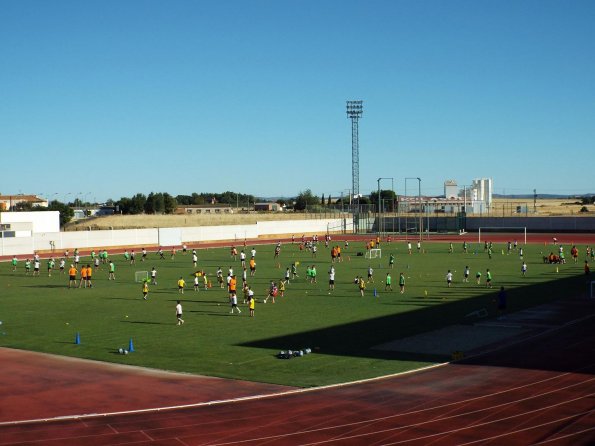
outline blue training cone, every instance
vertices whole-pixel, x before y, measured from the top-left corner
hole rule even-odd
[[[375,288],[374,287],[373,296],[376,297],[378,296],[377,289]]]
[[[130,338],[128,351],[130,352],[130,353],[135,351],[134,348],[133,342],[132,338]]]
[[[75,336],[75,342],[73,342],[77,345],[81,344],[80,335],[80,334],[78,331]]]

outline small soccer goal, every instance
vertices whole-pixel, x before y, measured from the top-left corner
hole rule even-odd
[[[368,250],[365,255],[365,258],[372,259],[377,258],[381,258],[381,249],[379,248],[374,248],[369,250]]]
[[[147,271],[136,271],[135,274],[135,282],[139,283],[144,281],[148,279],[149,277],[149,272]]]

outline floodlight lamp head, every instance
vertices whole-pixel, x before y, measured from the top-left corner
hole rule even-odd
[[[349,118],[359,118],[363,113],[363,103],[362,99],[357,101],[347,101],[347,114]]]

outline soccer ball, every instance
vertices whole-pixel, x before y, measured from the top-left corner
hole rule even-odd
[[[124,354],[124,352],[123,348],[119,348],[118,350],[119,354]]]
[[[130,352],[128,350],[124,350],[124,354],[126,355]]]

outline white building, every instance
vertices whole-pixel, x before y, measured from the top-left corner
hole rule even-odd
[[[474,213],[479,213],[488,212],[491,208],[493,200],[492,198],[493,188],[493,182],[492,178],[481,178],[472,180],[471,191],[470,189],[472,209]]]
[[[446,180],[444,183],[444,195],[446,199],[456,199],[458,196],[459,191],[458,188],[457,182],[454,180]]]

